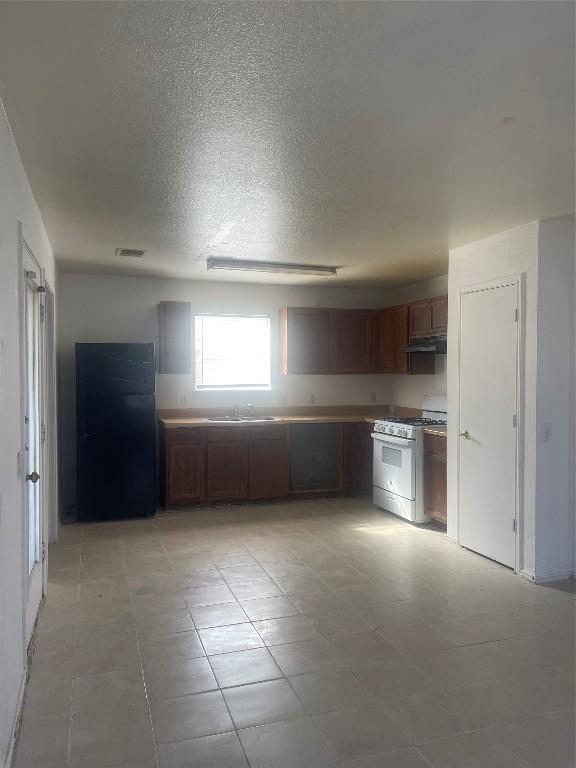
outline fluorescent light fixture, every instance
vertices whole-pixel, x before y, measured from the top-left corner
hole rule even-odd
[[[211,257],[207,259],[207,270],[228,270],[258,272],[296,274],[324,276],[337,276],[337,267],[332,266],[301,264],[281,262],[277,262]]]

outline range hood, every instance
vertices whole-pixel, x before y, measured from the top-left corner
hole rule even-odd
[[[411,339],[407,347],[402,351],[412,353],[418,352],[419,353],[446,354],[447,350],[447,337],[443,335],[441,336],[435,336],[416,338]]]

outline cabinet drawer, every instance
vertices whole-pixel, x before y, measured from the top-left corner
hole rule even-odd
[[[424,449],[427,454],[430,454],[440,459],[446,460],[447,446],[447,441],[445,437],[435,435],[425,434],[424,437]]]
[[[203,428],[189,427],[185,427],[181,428],[173,428],[165,430],[165,440],[167,445],[187,444],[194,443],[205,442],[207,438],[207,430]]]
[[[285,440],[287,437],[287,426],[283,424],[278,424],[274,425],[267,425],[250,427],[250,436],[251,440]]]
[[[248,435],[248,429],[241,427],[211,427],[208,431],[208,442],[223,442],[242,441],[247,439]]]

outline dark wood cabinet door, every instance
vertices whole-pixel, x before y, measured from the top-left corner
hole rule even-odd
[[[204,488],[206,445],[201,443],[176,443],[166,445],[166,503],[194,503],[202,501],[204,497]]]
[[[375,371],[382,373],[408,373],[408,355],[403,351],[408,343],[408,306],[399,306],[378,311],[376,315],[375,364]]]
[[[424,502],[425,512],[438,522],[446,525],[447,517],[447,483],[446,460],[446,438],[432,435],[424,434]]]
[[[330,312],[324,309],[308,308],[287,308],[285,318],[281,318],[281,330],[284,326],[281,354],[284,373],[293,374],[324,374],[330,372]]]
[[[431,309],[430,300],[418,302],[409,305],[409,333],[410,337],[427,336],[431,334]]]
[[[430,329],[432,335],[439,334],[443,334],[447,332],[448,311],[448,296],[444,296],[432,300],[430,304],[431,308],[431,325]]]
[[[330,367],[334,373],[370,373],[371,366],[372,310],[331,310],[330,314],[331,326],[331,348],[332,358]]]
[[[252,428],[249,446],[249,498],[253,500],[283,498],[287,496],[289,491],[289,456],[288,427],[284,425],[277,425],[269,427]]]
[[[211,500],[222,499],[232,499],[243,498],[247,496],[247,442],[242,440],[232,440],[234,441],[209,442],[207,448],[206,494],[206,498]]]

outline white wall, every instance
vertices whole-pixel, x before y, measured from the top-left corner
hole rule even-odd
[[[536,508],[537,512],[536,541],[536,573],[539,578],[550,578],[573,571],[574,499],[573,490],[574,441],[573,420],[570,416],[573,412],[575,338],[574,331],[574,282],[575,276],[574,223],[563,220],[542,221],[539,228],[538,315],[537,440]],[[551,440],[544,440],[547,423]]]
[[[524,410],[520,432],[523,461],[522,494],[522,520],[520,550],[520,568],[529,577],[540,581],[573,573],[573,502],[571,469],[574,465],[573,437],[569,428],[574,382],[573,348],[574,308],[573,224],[565,222],[535,222],[495,236],[451,250],[449,263],[448,400],[449,414],[456,414],[458,398],[458,367],[459,293],[461,288],[481,282],[517,274],[523,275],[524,369],[522,379]],[[448,534],[457,537],[457,477],[458,425],[455,418],[449,419],[448,432]],[[552,423],[552,441],[545,444],[543,424]]]
[[[163,300],[191,300],[194,312],[263,313],[272,318],[273,360],[272,390],[248,393],[220,392],[195,392],[193,375],[157,375],[157,404],[158,408],[205,407],[226,408],[251,402],[261,406],[308,405],[312,394],[317,405],[370,405],[373,392],[378,403],[421,404],[421,393],[444,391],[444,375],[420,377],[393,377],[380,375],[336,376],[282,376],[279,367],[278,331],[279,309],[284,306],[382,307],[445,292],[446,281],[429,281],[397,291],[323,288],[185,281],[139,277],[123,277],[62,273],[59,277],[59,371],[62,474],[61,501],[64,512],[72,511],[75,503],[74,392],[74,342],[158,341],[157,304]],[[391,379],[403,379],[411,396],[403,398],[401,381],[392,383]],[[425,383],[407,381],[416,378],[426,379]]]
[[[54,260],[46,233],[0,103],[0,243],[0,766],[7,760],[20,695],[25,673],[24,621],[25,579],[25,547],[23,531],[22,482],[17,473],[17,454],[21,447],[23,417],[20,400],[20,371],[18,286],[19,282],[18,255],[18,221],[22,222],[24,235],[39,262],[45,268],[47,281],[55,288]]]

